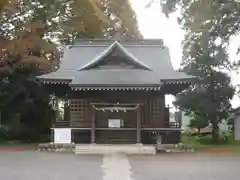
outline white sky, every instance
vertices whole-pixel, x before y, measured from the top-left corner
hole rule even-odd
[[[150,0],[131,0],[133,9],[134,9],[137,16],[139,28],[142,34],[146,39],[151,38],[149,39],[156,38],[160,38],[164,40],[164,44],[169,47],[171,60],[174,68],[179,69],[182,56],[182,50],[181,43],[184,37],[184,31],[180,29],[176,19],[177,15],[173,13],[168,19],[161,13],[159,1],[157,0],[147,9],[146,6]],[[237,58],[236,53],[240,40],[240,36],[234,37],[231,43],[229,51],[231,59]],[[240,105],[240,99],[234,98],[232,105],[235,107]],[[240,84],[240,76],[234,75],[234,84]],[[166,101],[171,107],[174,97],[167,97]]]

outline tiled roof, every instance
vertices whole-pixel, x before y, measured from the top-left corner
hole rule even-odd
[[[65,47],[63,58],[60,67],[60,69],[52,73],[37,77],[45,81],[56,80],[68,80],[72,86],[103,85],[111,85],[115,86],[122,85],[159,85],[164,82],[164,83],[182,81],[184,82],[192,77],[185,74],[186,73],[174,71],[170,60],[168,47],[163,46],[162,40],[153,40],[128,40],[119,42],[111,40],[98,40],[88,41],[84,40],[76,43],[77,44]],[[126,69],[122,68],[118,69],[100,69],[102,70],[91,69],[91,65],[97,63],[110,52],[111,48],[116,47],[131,60],[133,64],[139,66],[139,69]]]
[[[144,70],[128,69],[112,69],[110,70],[89,70],[81,71],[77,72],[77,73],[74,78],[70,84],[73,85],[87,86],[94,85],[100,86],[101,85],[147,85],[160,85],[160,81],[156,73],[154,72]]]

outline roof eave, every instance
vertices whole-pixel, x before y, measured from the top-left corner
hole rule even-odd
[[[157,84],[74,84],[70,83],[70,86],[73,87],[159,87],[163,85],[161,83]]]
[[[141,86],[135,87],[137,86],[133,87],[135,86],[129,87],[131,86],[126,87],[122,86],[123,87],[118,86],[120,87],[114,86],[104,87],[100,86],[90,87],[86,87],[80,86],[82,87],[77,86],[79,87],[71,87],[72,90],[77,91],[97,91],[95,90],[104,91],[121,91],[136,90],[153,91],[159,91],[161,90],[161,86],[157,87],[147,87]]]
[[[37,79],[45,84],[67,84],[71,83],[72,80],[70,79],[55,79],[41,78],[37,78]]]
[[[159,80],[162,82],[160,83],[167,84],[191,84],[191,81],[196,77],[188,77],[186,78],[182,78],[168,79],[163,79]]]

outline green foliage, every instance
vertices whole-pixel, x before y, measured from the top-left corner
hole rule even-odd
[[[202,118],[206,123],[211,123],[213,130],[213,135],[214,141],[217,141],[218,128],[218,124],[224,119],[228,119],[229,114],[231,110],[231,106],[230,101],[234,95],[235,89],[231,85],[231,80],[228,75],[220,71],[215,70],[211,65],[212,58],[205,56],[196,59],[196,63],[193,64],[196,66],[192,66],[189,73],[196,76],[197,78],[193,80],[192,85],[186,90],[178,95],[175,104],[179,107],[184,111],[190,113],[194,113],[201,118],[195,121],[195,125],[198,120],[201,125]]]
[[[115,16],[116,16],[115,20],[113,20],[113,26],[116,22],[117,21],[122,21],[122,24],[124,30],[125,28],[127,36],[137,39],[141,39],[143,38],[139,31],[136,17],[135,13],[132,8],[129,0],[120,0],[122,1],[116,0],[109,0],[104,2],[106,3],[105,9],[106,7],[106,12],[110,13]],[[102,2],[105,0],[101,0]]]
[[[195,128],[198,129],[199,132],[201,128],[204,128],[208,126],[209,124],[207,120],[202,118],[202,117],[194,113],[192,115],[192,120],[191,118],[190,122],[188,126],[191,128]]]
[[[213,131],[212,133],[214,141],[217,141],[218,137],[218,124],[224,119],[228,119],[229,113],[232,111],[230,101],[235,93],[235,89],[231,84],[231,79],[226,72],[226,70],[235,70],[238,63],[229,61],[227,51],[228,44],[231,36],[239,33],[239,16],[240,4],[238,0],[232,1],[201,1],[179,0],[161,0],[162,10],[167,16],[178,9],[182,10],[178,18],[179,23],[186,34],[183,43],[183,57],[182,66],[184,71],[196,77],[191,86],[184,92],[179,95],[175,104],[188,113],[192,112],[211,123]]]
[[[230,38],[234,35],[239,34],[240,20],[239,16],[240,10],[240,3],[238,0],[228,1],[219,1],[211,0],[207,1],[203,0],[202,1],[180,0],[160,0],[162,7],[162,11],[167,15],[179,9],[181,13],[178,18],[179,23],[182,28],[186,32],[185,39],[183,42],[184,49],[183,50],[183,62],[187,63],[193,61],[199,54],[211,54],[215,61],[218,65],[230,69],[234,69],[238,67],[238,59],[232,63],[228,60],[227,48],[228,48]]]
[[[228,113],[231,108],[231,105],[229,100],[233,98],[234,93],[234,89],[231,85],[230,78],[225,74],[219,71],[211,70],[211,75],[201,76],[197,75],[197,79],[193,80],[193,85],[185,91],[181,93],[177,96],[177,100],[174,105],[178,105],[181,108],[186,111],[196,112],[197,114],[202,116],[208,118],[217,113],[219,118],[223,119],[228,117]],[[196,74],[199,74],[196,70]]]
[[[6,140],[7,138],[8,140],[9,133],[8,129],[6,127],[2,126],[0,128],[0,142],[2,142]]]

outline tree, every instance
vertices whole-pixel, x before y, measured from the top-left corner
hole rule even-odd
[[[8,0],[2,0],[0,3],[0,11],[1,13],[4,8],[9,2]]]
[[[51,103],[50,96],[42,89],[41,85],[36,79],[36,75],[57,70],[59,64],[63,46],[70,43],[76,38],[100,38],[108,35],[109,30],[114,26],[114,22],[118,20],[125,22],[125,17],[117,17],[117,11],[121,7],[113,8],[109,8],[111,3],[118,3],[113,1],[78,0],[74,1],[64,0],[26,0],[22,1],[7,1],[3,4],[2,0],[0,6],[1,13],[0,16],[0,110],[4,122],[9,123],[11,119],[16,122],[16,117],[23,123],[32,129],[44,128],[49,128],[49,120],[55,116]],[[129,31],[130,36],[140,37],[139,31]],[[136,19],[132,19],[129,29],[133,27],[137,27]],[[127,8],[130,12],[131,8]]]
[[[239,33],[240,21],[239,14],[240,16],[240,4],[239,0],[226,1],[218,0],[202,0],[198,1],[184,0],[160,0],[163,12],[167,15],[179,9],[181,13],[178,18],[178,21],[182,29],[186,31],[185,39],[183,42],[183,62],[190,62],[199,52],[200,49],[204,54],[209,53],[214,54],[216,61],[220,63],[217,64],[228,68],[233,68],[239,61],[232,63],[228,61],[228,56],[226,51],[231,37]]]
[[[225,74],[219,71],[214,70],[209,68],[209,72],[206,76],[200,71],[206,70],[209,65],[210,60],[205,57],[202,57],[204,62],[205,67],[197,70],[195,68],[193,75],[197,75],[195,76],[199,77],[192,81],[192,85],[187,90],[183,92],[178,95],[176,100],[175,105],[179,106],[183,111],[187,112],[191,112],[196,114],[207,123],[210,123],[212,126],[212,135],[215,143],[218,139],[218,124],[222,122],[222,120],[227,119],[230,111],[231,111],[231,106],[230,101],[234,94],[234,89],[231,85],[230,78]],[[198,66],[200,63],[198,58],[198,60]]]
[[[76,38],[99,38],[108,35],[109,30],[112,29],[117,21],[121,20],[127,31],[128,35],[134,37],[141,37],[140,32],[138,31],[136,18],[130,6],[127,1],[123,4],[119,3],[119,1],[111,0],[106,1],[80,0],[73,1],[63,0],[41,0],[37,1],[33,0],[26,0],[10,6],[10,4],[5,6],[4,15],[0,18],[1,28],[0,48],[2,46],[2,53],[4,59],[1,63],[5,68],[9,70],[9,53],[12,56],[21,56],[14,59],[28,61],[28,63],[35,62],[40,68],[40,62],[45,63],[50,61],[51,67],[49,68],[56,68],[59,60],[59,46],[69,44]],[[41,55],[41,59],[37,56],[35,54]],[[26,65],[27,61],[22,64]]]
[[[239,10],[239,2],[235,1],[210,1],[170,0],[161,0],[162,10],[166,15],[180,8],[181,13],[178,19],[179,23],[186,33],[183,43],[183,51],[182,70],[197,77],[193,81],[191,86],[185,91],[179,94],[175,104],[185,111],[195,113],[206,121],[211,123],[212,127],[212,136],[215,143],[218,139],[218,125],[222,120],[227,118],[231,109],[230,101],[234,94],[235,90],[231,83],[231,79],[226,72],[228,70],[233,70],[236,66],[236,62],[231,62],[228,58],[227,49],[230,37],[238,32],[238,28],[239,24],[235,24],[237,21]]]
[[[140,39],[143,38],[138,28],[138,26],[135,13],[132,8],[129,0],[120,0],[122,1],[116,0],[107,0],[109,1],[105,1],[105,8],[104,10],[109,14],[107,15],[115,17],[112,22],[113,23],[112,26],[114,26],[117,20],[118,21],[122,21],[122,25],[125,30],[126,28],[127,35],[131,37],[136,39]],[[104,2],[104,0],[101,0],[99,1]]]
[[[201,129],[207,127],[209,125],[208,121],[204,119],[200,116],[195,113],[192,113],[191,115],[192,119],[190,119],[190,122],[188,126],[191,128],[194,128],[198,130],[198,134],[200,134]]]

